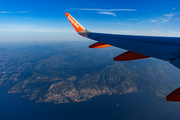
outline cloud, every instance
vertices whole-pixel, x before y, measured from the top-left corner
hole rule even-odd
[[[116,23],[116,24],[124,26],[126,26],[130,27],[134,25],[139,25],[140,24],[149,22],[154,23],[158,25],[163,24],[161,23],[166,23],[173,19],[174,20],[179,20],[180,18],[176,17],[175,19],[174,16],[180,15],[180,12],[175,12],[177,13],[173,13],[165,14],[161,17],[157,17],[150,20],[142,21],[134,24],[120,23]],[[117,14],[110,12],[97,12],[103,14],[107,14],[115,16]],[[130,19],[126,19],[129,20],[139,20],[136,18],[132,18]]]
[[[49,33],[47,32],[56,33],[74,33],[74,31],[70,30],[68,30],[60,28],[59,29],[57,28],[2,28],[1,30],[0,28],[0,32],[45,32]]]
[[[25,28],[30,27],[36,27],[33,25],[24,25],[14,24],[10,24],[6,26],[15,27],[27,27]]]
[[[19,11],[15,12],[9,11],[0,11],[0,13],[4,14],[13,13],[27,13],[29,11]]]
[[[177,8],[175,7],[172,9],[175,10]]]
[[[157,23],[159,25],[162,23],[169,22],[169,19],[161,18],[155,18],[157,19],[149,20],[149,21],[153,23]]]
[[[14,12],[17,13],[27,13],[29,11],[17,11],[19,12]]]
[[[160,19],[159,20],[157,24],[160,25],[161,23],[165,23],[170,21],[170,20],[162,18]]]
[[[169,20],[167,19],[163,19],[162,17],[161,22],[162,23],[169,22]]]
[[[14,12],[6,11],[0,11],[0,13],[12,13]]]
[[[105,12],[109,11],[107,12],[116,11],[138,11],[135,9],[96,9],[82,8],[72,8],[69,10],[80,10],[93,11],[107,11]]]
[[[103,14],[109,15],[116,16],[116,14],[111,12],[98,12],[96,13]]]
[[[130,20],[139,20],[136,18],[129,18],[131,19],[127,19]]]
[[[159,22],[156,20],[149,20],[152,22]]]
[[[73,29],[61,28],[47,28],[34,25],[17,24],[2,25],[0,23],[1,28],[0,26],[0,32],[50,32],[55,33],[59,32],[66,33],[74,33]]]
[[[165,23],[168,22],[174,18],[172,17],[179,15],[180,13],[180,12],[176,12],[178,13],[172,13],[166,14],[165,13],[163,17],[157,17],[151,20],[148,21],[150,22],[157,23],[159,26],[161,23]],[[175,20],[176,20],[176,19],[175,18]]]
[[[130,26],[142,24],[142,22],[137,22],[139,23],[132,24],[122,23],[118,23],[118,25],[132,27]]]
[[[131,27],[133,25],[135,24],[130,24],[122,23],[118,23],[118,25]]]
[[[169,19],[173,19],[171,18],[175,16],[179,13],[171,13],[169,14],[168,14],[163,15]]]
[[[119,11],[138,11],[135,9],[97,9],[83,8],[72,8],[68,10],[76,10],[89,11],[99,11],[96,13],[109,15],[116,16],[116,14],[112,12]]]

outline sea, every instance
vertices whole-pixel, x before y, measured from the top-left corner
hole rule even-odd
[[[146,93],[134,93],[122,95],[103,95],[95,97],[90,100],[85,101],[77,103],[66,103],[62,104],[46,103],[38,103],[34,100],[30,100],[22,97],[22,94],[7,94],[7,88],[0,88],[0,120],[180,120],[180,103],[173,103],[167,102],[150,94]]]

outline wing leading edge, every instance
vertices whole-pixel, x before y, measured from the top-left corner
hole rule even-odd
[[[114,60],[118,61],[118,60],[122,61],[131,60],[141,59],[151,57],[157,58],[163,60],[168,61],[175,66],[179,68],[180,68],[180,38],[176,37],[161,37],[145,36],[125,35],[106,34],[100,33],[95,33],[87,31],[84,27],[73,18],[69,13],[65,13],[65,14],[75,29],[79,34],[83,36],[94,40],[98,42],[88,47],[93,48],[101,48],[113,46],[128,50],[128,52],[122,54],[114,58]]]

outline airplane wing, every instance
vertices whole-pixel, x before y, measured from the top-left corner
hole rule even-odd
[[[162,37],[144,36],[126,35],[106,34],[102,33],[98,33],[90,32],[87,30],[79,23],[68,13],[65,13],[65,14],[75,29],[79,34],[83,36],[94,40],[98,42],[88,47],[91,48],[100,48],[113,46],[128,50],[128,51],[114,58],[115,61],[123,61],[141,59],[151,57],[157,58],[163,60],[168,61],[175,66],[179,68],[180,68],[180,38],[176,37]]]

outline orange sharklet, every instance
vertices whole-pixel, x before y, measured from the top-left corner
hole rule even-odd
[[[74,28],[77,32],[85,31],[85,28],[72,17],[69,13],[65,13],[66,16]]]

